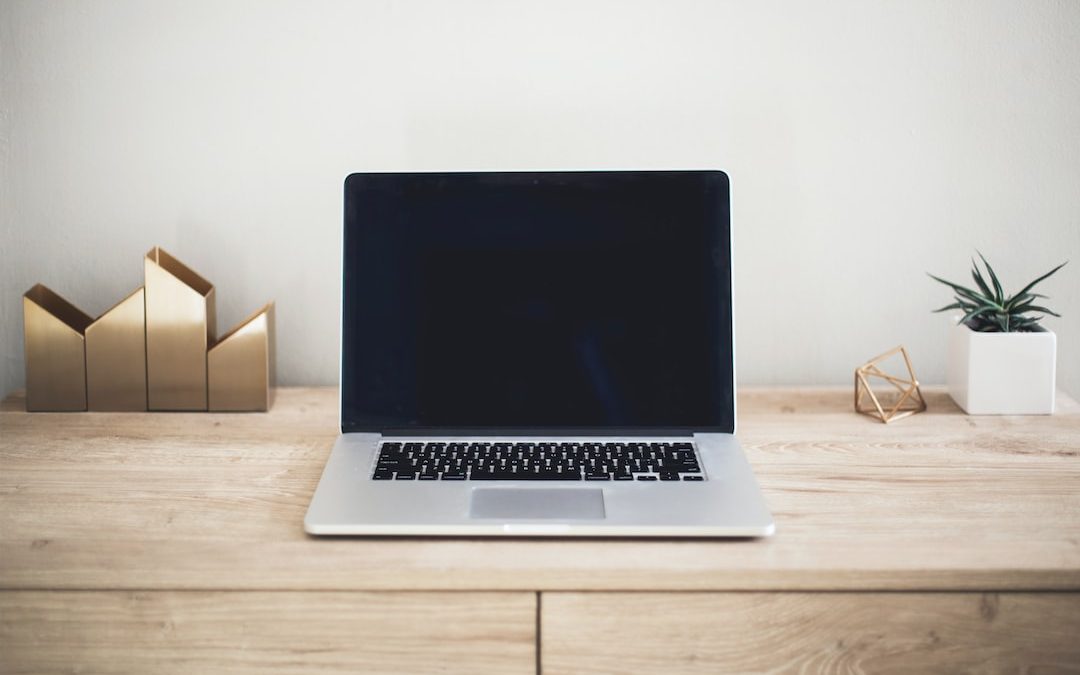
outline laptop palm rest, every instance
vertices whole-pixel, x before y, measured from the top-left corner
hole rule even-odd
[[[602,489],[503,488],[477,488],[472,491],[469,518],[479,519],[605,519],[605,511]]]

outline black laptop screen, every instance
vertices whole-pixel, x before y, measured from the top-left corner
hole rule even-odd
[[[345,182],[344,274],[342,332],[342,428],[345,432],[420,429],[503,430],[624,430],[669,428],[726,431],[734,429],[728,180],[722,172],[642,172],[353,174]]]

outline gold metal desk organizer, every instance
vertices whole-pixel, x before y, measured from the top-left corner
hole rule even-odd
[[[274,338],[273,303],[268,303],[223,336],[208,352],[208,399],[210,411],[248,411],[269,410],[274,375]]]
[[[88,409],[92,411],[147,411],[146,350],[144,288],[142,286],[98,317],[86,330],[86,377]]]
[[[42,284],[37,284],[23,295],[25,361],[27,390],[26,403],[28,411],[83,411],[87,409],[86,369],[85,362],[85,331],[93,320],[69,302]]]
[[[147,401],[150,410],[208,410],[206,353],[215,336],[216,328],[215,296],[212,284],[159,247],[154,247],[145,255]]]
[[[144,258],[145,284],[94,320],[59,295],[39,283],[24,295],[24,325],[28,411],[131,411],[160,410],[268,411],[275,382],[273,302],[268,304],[216,341],[215,291],[212,284],[159,247],[152,248]]]

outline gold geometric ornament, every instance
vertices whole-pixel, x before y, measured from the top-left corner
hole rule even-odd
[[[870,416],[887,423],[924,411],[927,407],[906,350],[903,346],[898,346],[870,360],[855,370],[855,386],[854,399],[856,412]],[[896,363],[898,354],[901,358],[907,372],[907,377],[889,374],[882,368],[882,364],[891,360]]]

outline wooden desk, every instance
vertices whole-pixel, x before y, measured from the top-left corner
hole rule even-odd
[[[1046,672],[1080,668],[1080,408],[1063,395],[1053,417],[967,417],[939,390],[928,390],[929,412],[887,426],[852,413],[849,389],[769,389],[741,393],[739,433],[778,522],[775,538],[754,541],[314,539],[302,533],[303,516],[336,433],[336,392],[331,389],[283,389],[268,414],[25,414],[21,397],[5,400],[0,413],[0,672],[375,672],[554,673],[881,672]]]

